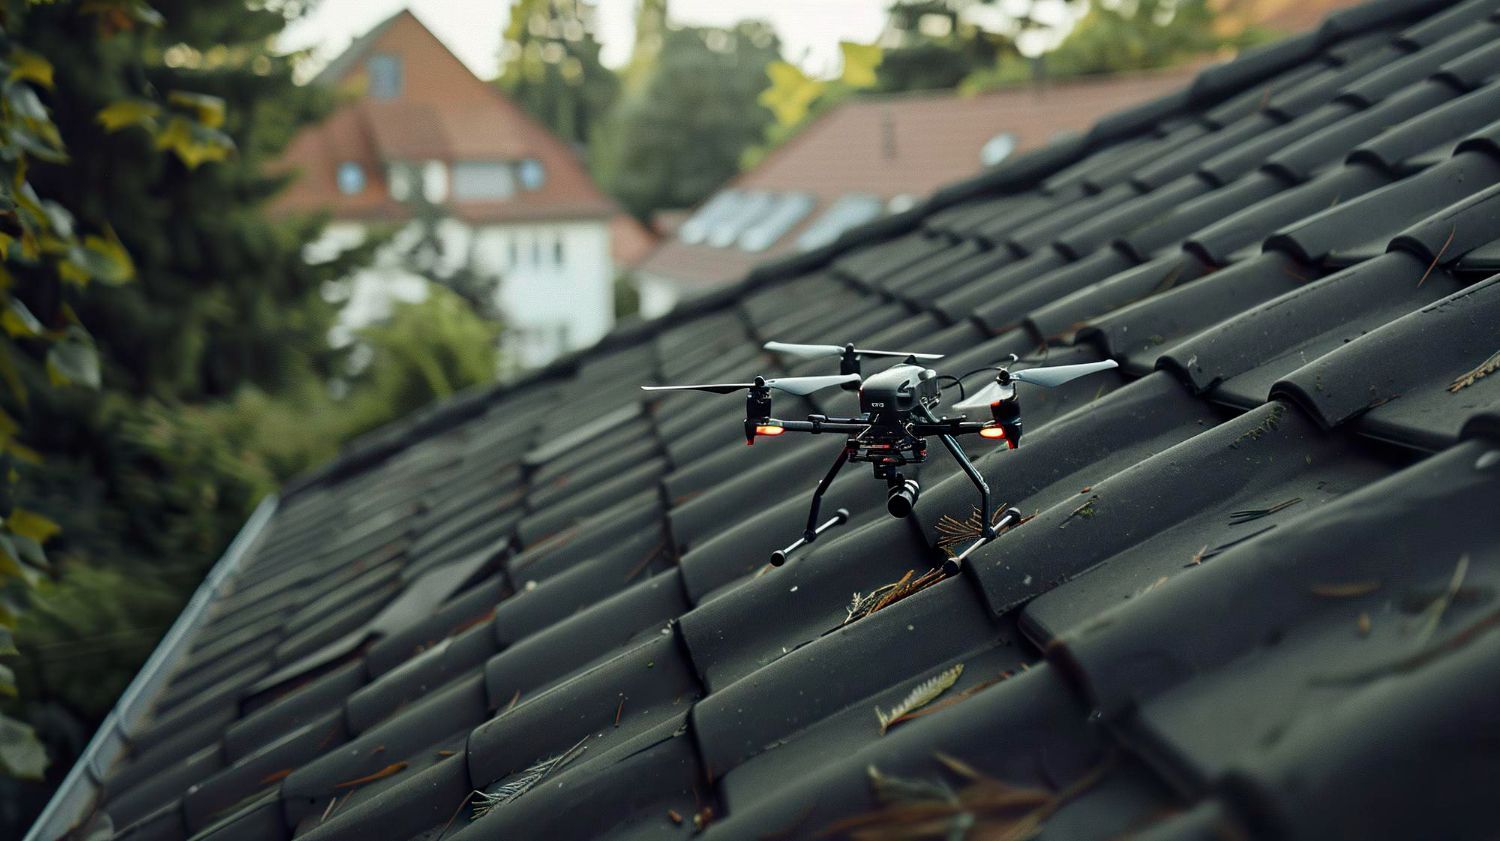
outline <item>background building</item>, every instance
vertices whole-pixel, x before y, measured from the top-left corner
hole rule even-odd
[[[704,202],[637,270],[643,316],[660,315],[681,300],[741,278],[750,268],[767,258],[826,245],[846,230],[890,212],[904,209],[941,186],[999,163],[1015,153],[1041,146],[1061,133],[1085,128],[1101,115],[1163,95],[1190,80],[1192,69],[1175,70],[1015,88],[968,97],[948,92],[860,97],[841,103]]]
[[[330,255],[362,241],[372,230],[397,226],[399,231],[373,265],[350,280],[349,300],[333,340],[347,342],[353,329],[387,315],[394,300],[421,300],[429,277],[464,273],[483,282],[495,311],[507,324],[502,340],[509,364],[530,367],[597,340],[613,325],[613,229],[633,227],[593,182],[575,152],[490,85],[476,77],[410,12],[403,11],[373,29],[327,66],[315,81],[352,98],[326,121],[299,134],[284,159],[301,176],[277,204],[283,212],[329,210],[335,218],[316,250]],[[409,255],[426,245],[431,271],[414,272]]]

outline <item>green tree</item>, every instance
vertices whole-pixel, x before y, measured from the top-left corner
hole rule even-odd
[[[621,87],[616,75],[600,63],[601,46],[594,35],[595,5],[587,0],[519,0],[512,5],[501,48],[502,71],[497,83],[501,89],[559,136],[581,147],[587,144],[596,123],[614,103]]]
[[[1223,51],[1242,49],[1269,40],[1275,34],[1245,21],[1254,19],[1252,14],[1241,9],[1227,17],[1207,0],[1137,0],[1131,3],[1089,1],[1085,11],[1053,48],[1028,61],[1016,53],[1004,53],[994,65],[974,71],[959,87],[968,93],[1024,82],[1040,71],[1048,78],[1070,78],[1079,76],[1151,70],[1177,65]]]
[[[731,29],[685,28],[668,29],[650,77],[640,93],[625,98],[592,150],[595,173],[614,197],[639,218],[647,219],[655,210],[688,207],[700,202],[737,173],[743,152],[761,141],[773,117],[756,99],[770,84],[764,68],[779,58],[779,42],[768,24],[748,20]]]
[[[324,339],[335,310],[316,294],[324,281],[342,275],[363,253],[314,267],[302,260],[302,249],[320,232],[320,220],[269,221],[263,208],[286,181],[265,169],[296,129],[327,108],[321,91],[292,85],[290,61],[269,54],[270,40],[298,4],[228,0],[110,0],[37,2],[0,2],[4,143],[0,145],[0,251],[0,311],[6,315],[0,346],[0,477],[20,482],[0,493],[5,535],[0,542],[0,652],[22,649],[20,701],[58,703],[84,722],[98,721],[205,569],[271,482],[251,459],[191,424],[193,403],[224,399],[252,386],[271,392],[322,379],[339,361]],[[0,771],[37,775],[47,760],[16,719],[0,719]],[[79,651],[100,652],[99,633],[131,639],[95,670]],[[10,666],[0,667],[0,694],[16,694]],[[46,587],[29,595],[23,585],[46,579]],[[27,707],[13,700],[5,709],[13,716]]]
[[[41,582],[50,564],[42,545],[56,537],[60,527],[35,507],[22,478],[42,470],[38,431],[48,429],[36,410],[53,387],[99,388],[101,368],[95,341],[77,312],[91,300],[90,286],[125,284],[136,277],[137,267],[106,216],[58,191],[52,173],[78,167],[78,141],[57,105],[78,90],[46,49],[49,31],[65,28],[74,46],[119,51],[122,33],[161,26],[161,15],[143,2],[122,0],[36,9],[33,3],[6,2],[0,8],[0,216],[0,380],[0,551],[0,656],[17,654],[12,631],[29,601],[27,589]],[[150,98],[110,99],[95,103],[88,120],[138,126],[153,149],[172,151],[185,167],[226,158],[234,149],[233,139],[219,129],[224,117],[223,100],[183,87]],[[0,712],[0,773],[39,778],[48,759],[28,726]],[[12,667],[0,663],[0,696],[14,696],[19,692]]]
[[[989,0],[900,0],[890,7],[883,43],[889,43],[878,71],[878,89],[885,92],[949,89],[955,88],[973,72],[994,66],[1007,56],[1017,56],[1011,34],[988,31],[973,22],[963,13],[970,7],[989,4]],[[1031,25],[1028,15],[1009,18],[1017,31]]]

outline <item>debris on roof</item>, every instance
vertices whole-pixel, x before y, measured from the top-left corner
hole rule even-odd
[[[1318,29],[1203,71],[1181,92],[1105,119],[1087,134],[1045,146],[821,249],[757,269],[742,283],[653,323],[634,325],[520,383],[467,396],[378,433],[284,493],[266,534],[225,583],[121,762],[104,770],[98,805],[125,839],[666,838],[698,827],[706,837],[957,837],[972,829],[1048,838],[1472,838],[1493,835],[1500,630],[1500,378],[1491,374],[1499,337],[1500,3],[1381,0],[1332,14]],[[944,353],[956,372],[1019,356],[1046,365],[1113,358],[1121,368],[1030,395],[1024,446],[970,448],[997,497],[1028,518],[973,554],[959,575],[933,581],[850,622],[850,600],[942,564],[944,539],[972,513],[973,486],[947,459],[921,465],[922,501],[907,521],[885,516],[883,489],[863,476],[839,479],[828,494],[854,521],[769,573],[767,554],[803,525],[808,494],[838,442],[788,436],[746,448],[733,400],[645,395],[638,385],[832,373],[826,360],[778,368],[763,341],[855,342]],[[785,411],[851,412],[853,395],[835,389],[785,401]]]

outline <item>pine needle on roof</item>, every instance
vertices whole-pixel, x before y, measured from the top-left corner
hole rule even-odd
[[[588,737],[586,736],[575,745],[559,755],[540,761],[492,792],[476,791],[473,819],[477,820],[495,808],[519,797],[533,788],[549,775],[567,764],[583,752]]]
[[[915,688],[899,703],[886,713],[877,708],[876,713],[882,736],[893,725],[916,710],[931,702],[956,683],[963,671],[963,664],[959,663],[922,683]]]

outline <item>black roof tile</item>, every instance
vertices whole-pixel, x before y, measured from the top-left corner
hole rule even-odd
[[[1493,278],[1457,291],[1376,328],[1287,374],[1271,390],[1296,399],[1328,428],[1354,420],[1365,434],[1435,451],[1452,444],[1470,416],[1495,408],[1500,401],[1500,377],[1491,378],[1500,348],[1500,282]]]
[[[1281,230],[1267,240],[1266,248],[1287,252],[1304,262],[1346,266],[1368,259],[1385,251],[1387,244],[1407,226],[1422,219],[1446,206],[1460,201],[1500,180],[1500,158],[1475,151],[1466,151],[1437,166],[1337,205]]]
[[[1488,831],[1493,752],[1483,753],[1499,655],[1492,638],[1496,540],[1483,519],[1500,494],[1500,404],[1494,384],[1500,257],[1494,210],[1500,163],[1494,4],[1385,0],[1333,16],[1321,29],[1204,70],[1190,87],[1013,160],[819,250],[758,268],[739,287],[702,297],[511,385],[480,389],[360,440],[335,463],[289,486],[261,540],[217,586],[190,643],[148,694],[149,715],[105,736],[126,753],[91,758],[119,839],[666,837],[703,823],[708,838],[813,837],[841,819],[889,820],[869,773],[964,792],[964,769],[1061,796],[1030,819],[1050,838],[1468,837]],[[641,397],[638,384],[825,373],[832,362],[788,359],[759,349],[767,339],[933,350],[952,374],[1023,356],[1014,367],[1114,358],[1121,370],[1025,394],[1024,447],[964,445],[999,502],[1025,515],[963,566],[854,619],[850,599],[922,574],[945,557],[954,523],[974,515],[974,488],[945,456],[908,471],[925,489],[912,519],[886,517],[881,484],[845,470],[827,499],[854,517],[775,570],[768,554],[804,526],[807,495],[839,444],[813,435],[743,444],[736,398]],[[950,667],[954,685],[882,734],[877,716]],[[857,412],[853,394],[833,389],[804,400],[777,396],[777,414]],[[477,790],[501,800],[539,760],[568,757],[539,784],[479,815]],[[999,831],[997,815],[977,808],[975,829]],[[618,407],[580,424],[580,405]]]
[[[1424,277],[1424,263],[1404,252],[1391,252],[1286,292],[1162,351],[1157,360],[1158,366],[1176,373],[1195,390],[1242,407],[1257,406],[1266,400],[1272,383],[1282,376],[1321,356],[1338,350],[1360,336],[1454,291],[1459,283],[1448,273],[1437,269]]]

